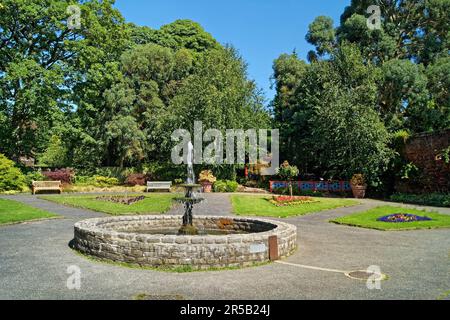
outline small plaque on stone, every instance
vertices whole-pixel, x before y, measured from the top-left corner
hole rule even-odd
[[[250,245],[250,253],[262,253],[267,251],[267,249],[266,245],[262,243],[263,244],[254,244]]]

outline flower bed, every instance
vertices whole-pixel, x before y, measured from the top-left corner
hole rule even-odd
[[[105,201],[107,201],[121,204],[130,205],[143,200],[145,199],[145,196],[125,197],[127,196],[99,196],[101,197],[97,197],[96,200]]]
[[[381,217],[377,219],[379,221],[391,223],[416,222],[414,221],[431,221],[432,219],[428,217],[424,216],[418,216],[413,214],[399,213]]]
[[[269,202],[276,206],[280,207],[289,206],[301,205],[302,204],[319,202],[313,198],[305,196],[274,196],[273,198],[269,200]]]

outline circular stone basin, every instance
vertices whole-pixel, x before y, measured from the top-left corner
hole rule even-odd
[[[248,266],[255,263],[268,262],[274,257],[269,255],[269,237],[271,246],[271,254],[277,251],[278,257],[282,258],[288,256],[296,249],[297,235],[297,227],[283,222],[261,219],[201,216],[194,219],[194,226],[199,229],[199,235],[188,236],[184,235],[176,235],[181,226],[181,216],[123,216],[119,217],[96,218],[82,221],[75,224],[73,246],[80,252],[103,259],[119,262],[123,262],[145,266],[181,266],[188,265],[200,268]]]

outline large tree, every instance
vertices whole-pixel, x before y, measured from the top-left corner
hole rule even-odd
[[[371,62],[380,67],[378,108],[386,125],[391,132],[404,128],[414,132],[437,130],[448,127],[450,106],[447,99],[442,99],[442,90],[435,91],[434,87],[442,88],[441,81],[445,82],[442,71],[447,68],[446,60],[450,49],[450,19],[448,13],[450,9],[450,0],[375,0],[354,0],[345,9],[338,27],[334,28],[332,19],[320,16],[311,25],[306,39],[317,48],[309,54],[310,62],[325,57],[340,46],[342,42],[351,42],[358,46],[366,62]],[[378,5],[380,9],[380,28],[371,29],[367,25],[367,21],[371,14],[366,11],[373,5]],[[440,67],[433,67],[436,63]]]
[[[364,64],[360,53],[354,45],[344,44],[331,53],[330,60],[315,62],[308,66],[303,66],[303,63],[294,56],[289,57],[292,66],[301,66],[302,71],[295,74],[288,73],[297,84],[293,93],[289,94],[285,91],[278,92],[275,101],[275,109],[282,115],[280,127],[283,137],[288,138],[282,145],[283,157],[292,159],[304,173],[314,173],[325,178],[350,178],[353,173],[363,172],[372,183],[376,182],[379,174],[384,170],[392,154],[387,147],[389,136],[376,110],[376,74],[373,66]],[[278,88],[283,85],[284,80],[279,74],[285,70],[282,63],[287,58],[283,55],[274,65]],[[284,97],[289,97],[291,103],[283,105]]]
[[[97,112],[96,105],[102,103],[101,93],[114,75],[113,70],[117,69],[116,61],[127,44],[127,28],[120,13],[113,6],[114,1],[108,0],[69,1],[53,0],[4,0],[0,9],[0,90],[2,98],[0,102],[0,121],[2,125],[0,132],[0,151],[16,159],[21,155],[32,156],[44,150],[53,134],[60,134],[53,131],[69,124],[74,108],[86,114]],[[79,25],[68,26],[68,21],[76,11],[67,10],[70,5],[77,5],[81,13]],[[75,141],[80,139],[79,134],[73,134]],[[89,124],[84,118],[83,126]]]

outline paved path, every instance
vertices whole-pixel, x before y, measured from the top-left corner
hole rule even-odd
[[[79,220],[103,215],[94,212],[66,207],[30,196],[15,196],[10,198],[60,214],[65,218],[0,227],[0,299],[132,299],[135,295],[143,293],[154,295],[180,295],[187,299],[435,299],[450,289],[450,229],[398,232],[387,232],[342,226],[328,223],[329,219],[377,206],[380,202],[368,200],[357,206],[332,210],[283,220],[298,225],[298,240],[299,248],[295,254],[285,260],[289,265],[276,263],[254,268],[215,272],[200,272],[179,274],[124,268],[108,264],[92,262],[76,254],[67,247],[73,236],[73,224]],[[382,272],[389,275],[389,280],[382,282],[382,290],[368,290],[364,281],[352,280],[339,273],[305,268],[299,265],[342,270],[364,269],[371,265],[379,265]],[[198,209],[197,214],[232,214],[227,195],[206,195],[208,201]],[[76,264],[81,270],[81,287],[79,291],[66,289],[67,267]],[[450,213],[449,209],[438,209],[444,213]]]

